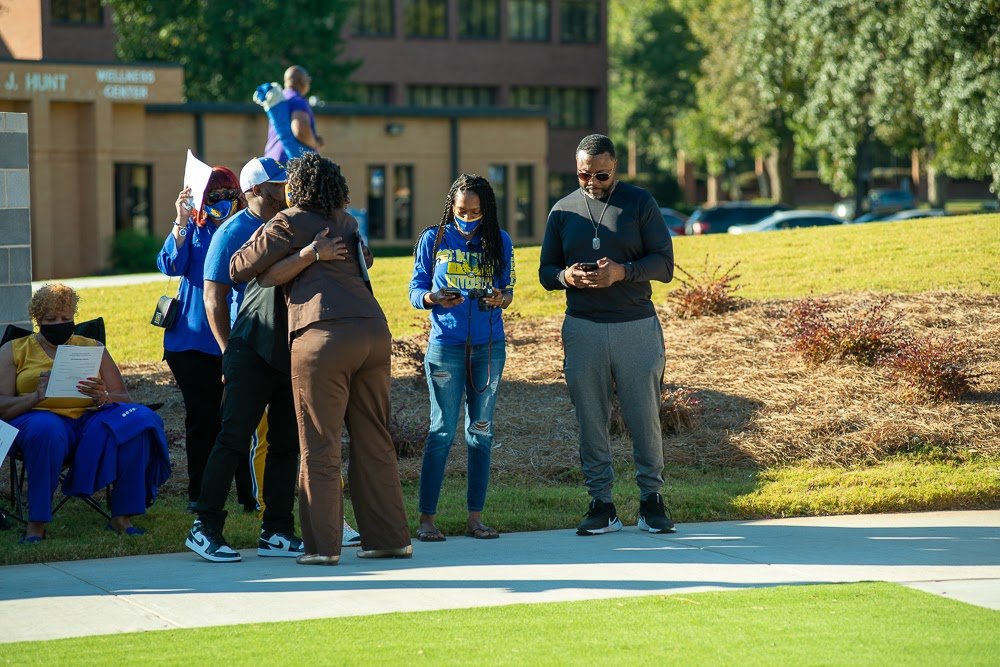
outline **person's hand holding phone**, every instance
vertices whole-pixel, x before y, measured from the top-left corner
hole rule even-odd
[[[587,262],[574,264],[565,272],[569,274],[571,270],[575,269],[573,286],[584,289],[595,288],[604,288],[625,279],[625,270],[623,265],[604,257],[596,262],[589,263]]]
[[[571,265],[564,271],[564,277],[566,284],[572,287],[581,288],[588,287],[587,280],[589,276],[598,270],[598,264],[595,262],[579,262]]]
[[[464,298],[461,291],[457,288],[451,287],[444,287],[436,291],[428,293],[428,297],[432,304],[443,306],[445,308],[450,308],[458,305],[464,302]]]
[[[185,186],[179,193],[175,206],[177,214],[176,220],[176,224],[187,224],[188,220],[194,212],[194,206],[192,192],[190,186]]]

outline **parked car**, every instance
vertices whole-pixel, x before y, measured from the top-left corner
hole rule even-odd
[[[835,215],[824,211],[799,210],[779,211],[756,223],[748,225],[738,225],[732,226],[727,230],[731,234],[741,234],[755,232],[773,231],[818,226],[841,225],[845,222]]]
[[[685,224],[685,234],[690,235],[696,235],[712,233],[722,233],[728,230],[732,225],[746,225],[757,222],[779,211],[788,211],[789,207],[779,204],[753,204],[746,202],[728,202],[707,209],[697,208]]]
[[[860,216],[852,220],[845,220],[845,224],[856,224],[881,221],[894,214],[891,212],[871,212]]]
[[[910,209],[891,214],[883,220],[888,221],[896,221],[932,217],[943,217],[949,214],[943,209]]]
[[[878,219],[892,213],[907,209],[913,209],[916,205],[916,200],[912,192],[903,190],[877,188],[869,191],[862,201],[862,212],[855,211],[855,203],[853,198],[839,201],[833,206],[833,213],[844,220],[852,220],[859,222],[858,218],[868,214],[878,216],[863,221],[870,221]]]
[[[689,217],[671,208],[661,207],[660,210],[671,236],[679,236],[685,234],[685,224]]]

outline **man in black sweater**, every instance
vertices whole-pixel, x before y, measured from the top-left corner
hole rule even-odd
[[[566,290],[567,308],[562,330],[565,378],[579,423],[581,465],[591,500],[587,514],[577,528],[577,535],[592,535],[617,531],[623,528],[612,499],[613,473],[609,429],[611,393],[616,391],[633,443],[633,456],[640,493],[639,528],[654,533],[673,532],[673,524],[667,514],[660,492],[663,484],[663,449],[659,418],[660,396],[665,360],[662,332],[651,298],[651,279],[669,283],[674,273],[673,251],[669,232],[654,198],[646,190],[618,181],[614,142],[604,135],[589,135],[580,142],[575,156],[580,188],[557,202],[549,214],[540,257],[539,279],[547,290]]]

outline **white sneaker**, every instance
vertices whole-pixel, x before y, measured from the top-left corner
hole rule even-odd
[[[361,544],[361,535],[349,525],[345,519],[343,526],[343,530],[342,547],[359,547]]]
[[[241,554],[231,548],[222,536],[212,531],[206,531],[203,527],[201,521],[196,520],[190,530],[185,542],[185,546],[206,560],[213,562],[241,562]]]
[[[304,554],[303,541],[296,536],[278,532],[266,532],[262,530],[259,537],[258,546],[258,556],[267,557],[297,557]]]

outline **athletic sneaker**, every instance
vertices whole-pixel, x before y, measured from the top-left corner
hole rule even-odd
[[[295,558],[304,554],[304,548],[302,540],[295,536],[279,532],[269,532],[262,530],[258,542],[258,556],[267,557],[290,557]]]
[[[675,532],[674,525],[672,521],[666,512],[662,496],[658,493],[653,493],[645,500],[640,502],[638,521],[638,529],[655,533],[666,533]]]
[[[595,498],[590,503],[588,511],[583,520],[577,527],[577,534],[582,536],[602,534],[621,530],[623,526],[617,515],[614,503],[607,503]]]
[[[241,562],[241,554],[231,548],[225,540],[221,533],[204,527],[200,520],[195,520],[185,542],[185,546],[206,560],[213,562]]]
[[[343,526],[343,530],[342,547],[359,547],[361,544],[361,535],[349,525],[345,519]]]

